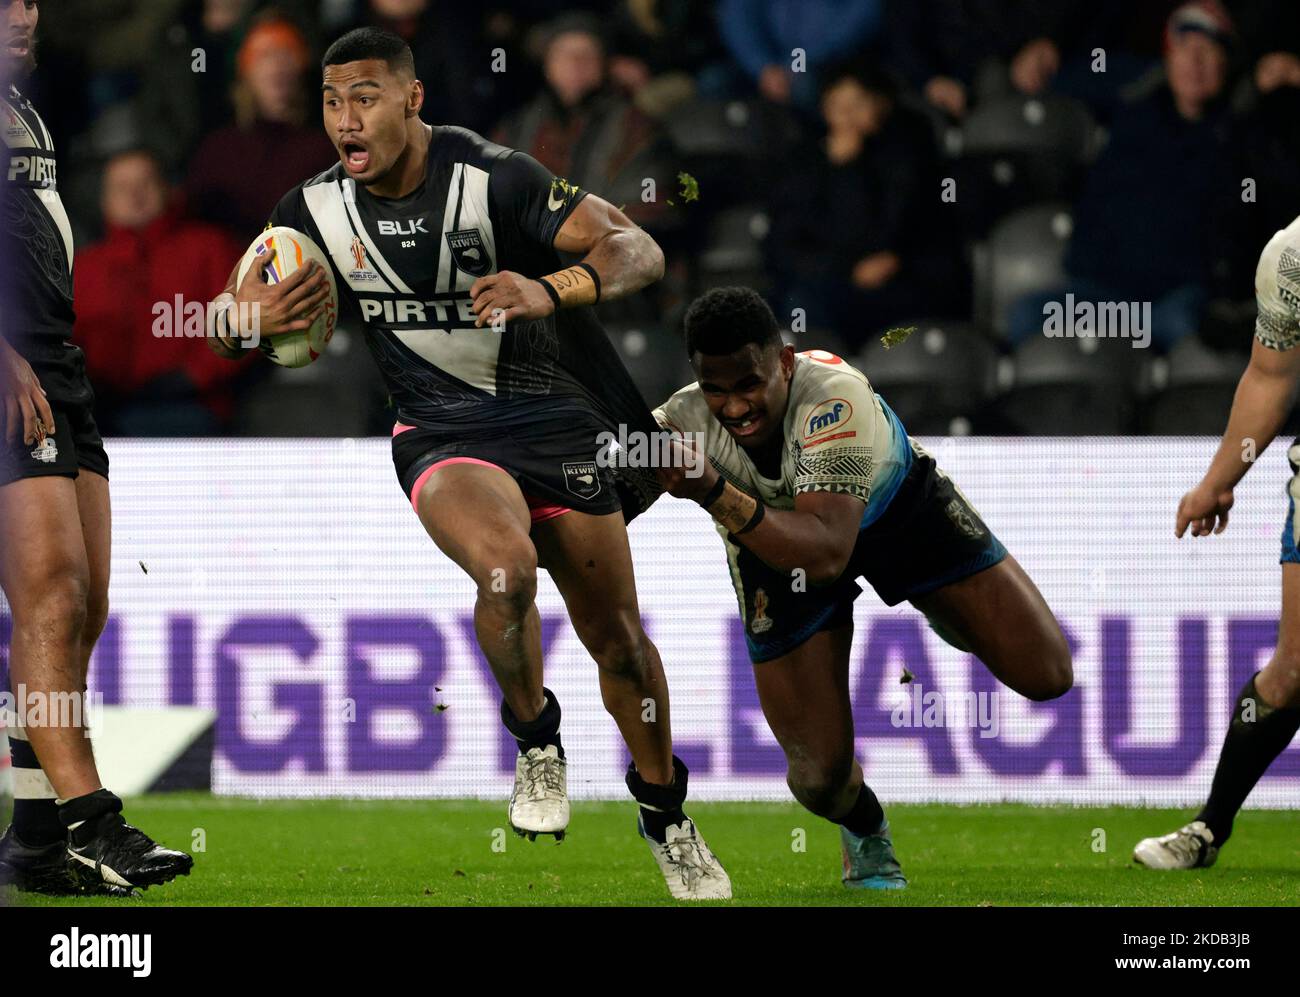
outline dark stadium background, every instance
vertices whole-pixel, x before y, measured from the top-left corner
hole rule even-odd
[[[325,359],[303,371],[280,370],[258,357],[232,369],[189,340],[161,340],[150,333],[155,303],[210,298],[281,193],[333,161],[318,118],[319,55],[330,40],[354,24],[383,23],[410,38],[427,92],[425,121],[461,124],[532,153],[557,172],[621,205],[668,250],[667,279],[635,300],[602,307],[602,319],[652,406],[690,377],[679,344],[680,315],[693,295],[711,286],[742,282],[763,290],[798,343],[855,357],[914,434],[1219,434],[1251,340],[1253,263],[1267,237],[1300,213],[1300,7],[1290,0],[1193,4],[1193,14],[1214,23],[1227,60],[1223,82],[1189,115],[1175,108],[1164,58],[1176,2],[914,0],[625,0],[609,3],[458,4],[432,0],[63,0],[42,5],[40,68],[30,88],[60,147],[60,187],[77,236],[77,338],[87,353],[106,436],[384,435],[392,421],[359,338],[342,333]],[[1040,315],[1034,292],[1069,287],[1080,297],[1150,304],[1169,331],[1150,347],[1025,335]],[[858,116],[829,137],[820,91],[830,84]],[[106,164],[118,165],[121,225],[106,224],[100,193]],[[904,346],[885,352],[878,334],[896,326],[918,330]]]

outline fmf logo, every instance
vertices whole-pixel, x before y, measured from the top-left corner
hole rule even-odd
[[[806,435],[811,436],[823,430],[836,425],[851,418],[852,414],[852,406],[844,399],[831,399],[823,402],[815,407],[809,417]]]
[[[424,218],[422,216],[416,219],[405,221],[382,220],[378,221],[378,230],[380,235],[412,235],[418,232],[428,234],[428,230],[423,227]]]

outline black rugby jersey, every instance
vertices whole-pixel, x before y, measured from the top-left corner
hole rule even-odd
[[[340,295],[341,320],[365,328],[365,339],[387,383],[401,422],[467,439],[570,413],[595,414],[602,426],[654,431],[658,427],[590,308],[565,309],[543,319],[511,321],[502,331],[476,326],[468,288],[481,276],[508,269],[535,278],[560,269],[563,264],[552,244],[557,232],[585,195],[523,153],[507,149],[458,126],[432,128],[425,182],[400,200],[375,197],[348,177],[341,163],[296,188],[282,199],[269,221],[307,232],[331,258]]]
[[[4,190],[0,203],[3,214],[3,242],[0,246],[0,298],[3,302],[2,331],[8,342],[30,361],[63,357],[71,351],[70,342],[74,322],[72,273],[74,253],[72,231],[57,189],[54,145],[45,125],[29,101],[12,85],[0,102],[6,169]]]

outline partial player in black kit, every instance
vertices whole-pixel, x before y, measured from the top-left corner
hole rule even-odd
[[[558,702],[542,684],[540,621],[534,601],[538,566],[547,569],[564,599],[576,633],[597,663],[602,697],[632,754],[627,784],[640,805],[638,824],[675,898],[728,898],[730,881],[684,812],[687,770],[672,754],[668,691],[659,655],[641,625],[625,523],[649,505],[660,491],[651,472],[614,474],[597,460],[603,431],[657,431],[657,425],[588,306],[636,292],[663,275],[659,246],[612,205],[553,176],[534,160],[455,126],[427,126],[419,118],[425,92],[405,42],[388,32],[361,28],[337,40],[323,57],[323,121],[340,161],[284,196],[269,221],[308,234],[329,256],[340,292],[342,322],[360,326],[397,409],[392,451],[399,480],[430,537],[475,581],[477,639],[503,693],[502,718],[520,746],[508,819],[521,835],[564,834],[570,819]],[[256,303],[261,340],[308,327],[327,299],[323,272],[304,266],[273,287],[262,282],[269,255],[218,300],[223,313]],[[242,354],[239,333],[222,317],[213,347],[231,358]],[[654,722],[643,721],[647,702],[655,703]]]
[[[18,712],[7,719],[15,782],[14,821],[0,839],[0,884],[39,892],[129,894],[131,887],[159,884],[190,871],[191,857],[160,846],[122,819],[122,801],[102,786],[86,731],[84,709],[55,713],[54,704],[85,696],[90,654],[106,622],[110,551],[109,463],[92,415],[93,399],[81,351],[71,343],[74,316],[72,294],[73,239],[59,195],[53,141],[40,116],[17,88],[34,66],[38,3],[14,0],[0,7],[7,46],[0,54],[5,163],[0,369],[0,582],[13,615],[9,678]],[[25,724],[27,707],[42,703],[41,723]]]

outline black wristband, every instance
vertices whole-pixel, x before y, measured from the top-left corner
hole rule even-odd
[[[554,304],[555,312],[561,310],[562,304],[558,292],[549,282],[539,277],[536,281],[543,286]]]
[[[585,262],[579,262],[576,267],[583,269],[590,275],[596,290],[596,297],[595,304],[600,302],[602,290],[601,279],[593,266]]]
[[[757,502],[756,509],[754,513],[744,527],[735,533],[736,536],[742,535],[751,531],[761,522],[765,514],[765,505],[761,500]]]
[[[727,484],[727,479],[720,474],[717,480],[706,495],[699,500],[698,504],[707,511],[710,505],[717,501],[724,491]]]

